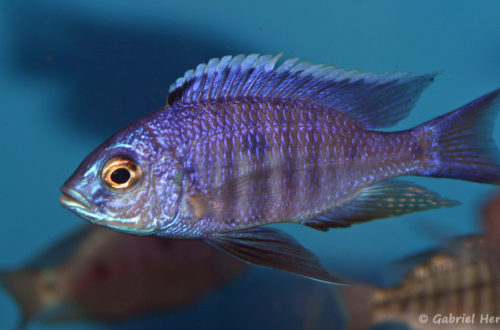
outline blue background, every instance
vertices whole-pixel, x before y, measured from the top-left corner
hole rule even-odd
[[[285,53],[285,57],[299,57],[303,60],[380,73],[386,71],[443,72],[423,94],[414,111],[394,129],[408,128],[456,108],[500,86],[500,1],[391,1],[387,0],[321,1],[278,1],[262,0],[244,1],[96,1],[45,0],[41,1],[0,1],[0,171],[1,175],[0,270],[20,267],[35,254],[82,223],[81,219],[62,208],[58,203],[59,187],[93,148],[122,126],[162,106],[165,102],[169,85],[186,70],[213,57],[242,53]],[[278,226],[293,234],[306,246],[315,251],[332,271],[359,280],[386,285],[394,281],[396,276],[387,272],[389,265],[399,259],[434,245],[445,238],[479,230],[478,209],[494,187],[460,181],[414,178],[419,182],[449,198],[464,202],[462,206],[374,222],[324,233],[300,226],[288,225]],[[274,299],[286,302],[296,291],[319,287],[316,283],[274,271],[253,268],[245,277],[190,308],[163,317],[124,323],[119,326],[167,324],[174,328],[246,327],[251,328],[304,328],[287,309],[264,308]],[[0,290],[0,328],[13,328],[19,317],[17,306],[5,292]],[[327,325],[332,323],[333,296],[329,294],[313,309],[324,316],[317,324]],[[310,304],[304,301],[304,308],[296,312],[306,314]],[[495,133],[497,144],[500,136],[497,122]],[[81,327],[102,327],[96,324],[86,324]]]

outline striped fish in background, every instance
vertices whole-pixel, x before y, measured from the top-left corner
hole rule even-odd
[[[500,246],[498,242],[500,238],[499,222],[500,218],[500,194],[487,203],[483,211],[484,233],[452,239],[438,249],[419,254],[403,260],[395,265],[391,271],[408,270],[400,284],[389,288],[379,288],[363,285],[341,288],[342,297],[348,319],[348,329],[367,329],[374,325],[389,322],[403,323],[417,329],[498,329],[500,325]]]

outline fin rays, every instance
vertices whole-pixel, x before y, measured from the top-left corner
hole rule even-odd
[[[317,257],[310,251],[305,248],[292,237],[276,229],[265,227],[255,227],[253,228],[233,232],[213,234],[205,239],[208,243],[241,260],[252,264],[282,270],[323,282],[339,284],[344,283],[327,272],[320,263]]]
[[[353,224],[383,218],[402,215],[419,211],[445,207],[452,207],[458,205],[458,202],[444,198],[426,188],[408,181],[393,179],[392,180],[384,181],[365,188],[355,197],[343,205],[324,212],[307,221],[306,225],[319,230],[326,231],[330,228],[337,227],[347,227]]]
[[[307,62],[300,62],[296,59],[285,60],[280,66],[275,67],[282,53],[275,56],[252,54],[251,55],[225,56],[220,59],[214,58],[207,63],[198,65],[195,70],[189,70],[170,87],[167,105],[174,105],[178,103],[189,103],[228,100],[245,99],[262,102],[277,101],[297,101],[310,106],[314,105],[342,112],[356,120],[366,128],[376,128],[392,126],[407,115],[418,99],[421,93],[434,79],[434,74],[419,75],[407,73],[385,73],[381,74],[363,73],[355,70],[347,71],[331,66],[317,65]]]

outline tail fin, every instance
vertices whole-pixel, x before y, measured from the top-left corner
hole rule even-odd
[[[497,89],[456,110],[425,123],[415,128],[414,132],[418,135],[432,135],[431,148],[434,154],[426,168],[417,175],[437,177],[452,178],[484,183],[500,184],[500,162],[499,151],[492,138],[496,116],[500,110],[500,89]]]
[[[17,302],[21,310],[22,317],[18,328],[24,328],[29,321],[45,307],[37,289],[37,277],[34,272],[24,271],[15,271],[11,272],[4,272],[0,273],[0,283],[6,290]]]

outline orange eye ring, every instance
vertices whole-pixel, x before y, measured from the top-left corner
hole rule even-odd
[[[120,157],[115,157],[107,161],[104,165],[101,172],[101,178],[105,186],[110,190],[116,192],[124,192],[129,191],[136,186],[142,177],[142,169],[136,162],[128,158],[118,156]]]

